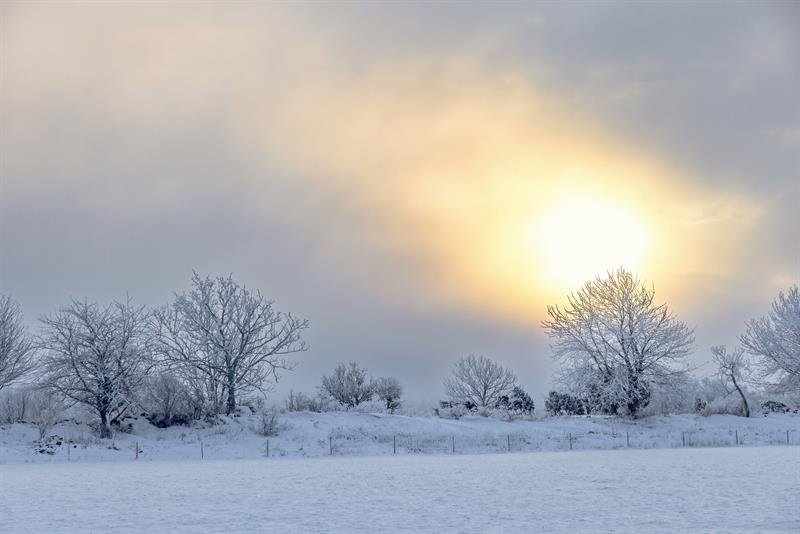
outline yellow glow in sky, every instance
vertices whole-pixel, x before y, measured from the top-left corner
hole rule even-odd
[[[1,62],[8,74],[0,111],[16,127],[13,147],[5,150],[3,196],[11,204],[22,205],[46,191],[75,190],[81,201],[112,221],[121,214],[154,213],[187,204],[186,190],[214,206],[232,190],[231,210],[258,228],[291,228],[308,245],[326,280],[429,313],[433,307],[477,310],[528,324],[540,319],[548,306],[609,269],[624,267],[656,283],[660,293],[674,302],[695,302],[698,287],[713,287],[718,294],[744,274],[733,267],[747,264],[763,208],[753,200],[703,185],[702,177],[603,124],[560,93],[550,93],[517,71],[489,68],[472,53],[412,54],[361,63],[347,58],[347,50],[360,54],[362,43],[324,32],[301,12],[271,8],[255,16],[247,9],[193,11],[191,18],[178,6],[159,8],[159,22],[131,3],[104,7],[64,5],[55,16],[56,4],[32,4],[19,12]],[[128,180],[108,178],[110,170],[127,168],[142,165]],[[80,122],[86,131],[66,140],[61,125]],[[115,138],[107,133],[118,132],[107,162],[96,149]],[[27,178],[45,175],[51,184]],[[210,159],[185,157],[197,151]],[[85,94],[98,96],[86,107]],[[38,156],[46,145],[46,161]]]
[[[537,216],[531,224],[531,244],[545,274],[555,283],[565,288],[574,288],[597,275],[622,266],[634,272],[642,270],[650,240],[650,232],[639,218],[624,206],[612,203],[599,198],[579,198],[573,197],[554,204]]]

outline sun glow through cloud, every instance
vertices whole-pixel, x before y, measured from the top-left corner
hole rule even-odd
[[[544,273],[555,283],[565,288],[574,288],[597,275],[618,267],[623,267],[634,272],[641,272],[650,243],[650,232],[638,217],[627,208],[601,199],[574,197],[557,202],[538,216],[532,224],[531,235],[532,245],[543,266]]]

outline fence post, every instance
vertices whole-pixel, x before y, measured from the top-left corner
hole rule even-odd
[[[204,441],[200,440],[201,458],[202,459],[204,459],[204,447],[203,442]]]
[[[266,442],[266,457],[269,457],[269,439],[267,439]]]
[[[68,443],[67,451],[68,461],[69,462],[71,458],[71,443]],[[787,432],[787,445],[788,443],[788,430]]]
[[[455,451],[455,445],[454,434],[452,437],[452,452],[454,455]]]
[[[735,432],[735,444],[738,445],[739,443],[738,433],[738,429],[736,429]]]
[[[329,445],[330,455],[332,455],[333,448],[332,445],[332,436],[329,436]]]
[[[786,432],[786,440],[788,446],[790,443],[790,434],[788,429]]]
[[[393,454],[396,454],[396,435],[394,435],[393,438]]]
[[[629,432],[630,431],[626,431],[626,447],[630,447]]]
[[[135,460],[138,460],[139,454],[139,449],[138,442],[139,441],[135,442]]]
[[[507,434],[507,451],[510,452],[511,450],[510,439],[510,435]]]
[[[682,432],[682,446],[685,447],[686,445],[685,432]]]
[[[572,450],[573,448],[572,439],[573,441],[572,433],[569,433],[569,449]]]

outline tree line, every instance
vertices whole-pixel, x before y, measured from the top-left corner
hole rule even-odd
[[[669,311],[667,303],[656,303],[654,287],[625,270],[621,269],[587,282],[579,291],[567,296],[567,306],[548,306],[548,319],[541,324],[551,340],[554,358],[561,365],[556,382],[563,389],[548,398],[556,406],[565,395],[574,397],[587,413],[623,414],[636,417],[650,402],[654,389],[675,389],[690,380],[687,358],[694,349],[694,331]],[[709,349],[718,368],[717,378],[724,389],[741,397],[743,414],[750,412],[743,386],[745,382],[762,386],[768,391],[782,393],[800,393],[800,293],[795,285],[786,292],[780,292],[767,316],[747,322],[739,340],[741,346],[731,351],[721,345]]]
[[[194,272],[189,291],[174,294],[173,302],[153,309],[135,305],[130,298],[106,305],[73,299],[65,306],[41,319],[37,335],[27,333],[19,306],[9,296],[0,296],[0,389],[33,376],[37,395],[30,400],[47,406],[48,400],[83,406],[95,413],[101,438],[111,436],[110,425],[145,403],[158,413],[163,426],[211,415],[235,413],[244,396],[267,388],[295,364],[288,358],[309,348],[303,337],[309,321],[276,309],[273,302],[229,277],[202,277]],[[655,298],[654,287],[621,268],[588,282],[578,291],[569,295],[565,306],[549,306],[542,327],[551,340],[553,356],[559,367],[555,382],[558,388],[547,396],[545,407],[549,414],[599,413],[638,416],[652,403],[654,396],[685,389],[692,378],[687,359],[694,349],[694,331]],[[796,286],[778,294],[767,316],[747,322],[738,347],[731,350],[721,345],[710,348],[717,370],[713,385],[739,397],[742,415],[751,415],[746,386],[756,384],[771,392],[800,393],[800,293]],[[454,417],[473,412],[485,415],[498,410],[509,416],[531,416],[536,406],[511,370],[483,355],[470,355],[457,360],[444,384],[445,397],[436,413]],[[290,410],[342,408],[351,409],[376,399],[386,411],[393,412],[401,406],[402,386],[395,377],[372,377],[355,362],[337,365],[332,373],[322,376],[317,397],[291,393],[286,407]],[[699,407],[706,401],[698,397],[695,402]]]
[[[136,408],[146,383],[156,377],[156,388],[151,389],[160,404],[167,406],[186,399],[195,413],[231,414],[236,410],[238,396],[262,388],[294,365],[285,357],[308,349],[302,335],[309,322],[291,314],[278,311],[270,300],[240,284],[231,277],[202,277],[194,273],[189,291],[175,294],[174,302],[152,310],[134,304],[130,298],[104,306],[74,299],[54,313],[41,318],[38,335],[26,334],[19,306],[7,296],[0,299],[0,389],[29,375],[34,375],[38,389],[54,394],[71,405],[82,405],[97,414],[100,437],[111,437],[110,423]]]

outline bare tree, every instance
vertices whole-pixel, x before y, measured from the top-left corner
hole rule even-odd
[[[542,326],[553,341],[552,347],[555,359],[562,364],[560,380],[579,393],[602,403],[606,411],[615,412],[623,406],[632,417],[649,402],[651,383],[667,384],[682,376],[685,370],[677,367],[692,350],[694,339],[693,331],[669,312],[666,304],[655,305],[654,290],[623,268],[585,284],[579,291],[568,296],[568,307],[548,306],[549,320],[543,321]]]
[[[780,292],[777,298],[773,301],[771,310],[765,317],[748,322],[746,331],[741,337],[740,342],[748,352],[760,358],[760,365],[763,377],[768,384],[778,391],[787,392],[800,390],[800,291],[797,286],[793,286],[786,293]]]
[[[459,360],[454,364],[452,376],[445,380],[445,391],[452,401],[465,404],[470,403],[482,409],[494,407],[504,394],[508,394],[516,382],[516,377],[513,372],[494,361],[484,356],[470,355]]]
[[[37,428],[39,432],[39,439],[44,440],[49,429],[59,422],[63,414],[63,408],[62,399],[56,397],[52,391],[42,389],[38,389],[32,393],[29,411],[29,419]]]
[[[167,370],[159,373],[149,377],[144,387],[141,404],[149,412],[150,420],[158,426],[167,426],[173,423],[175,419],[182,421],[186,418],[187,413],[191,411],[190,406],[190,388],[174,374]]]
[[[733,352],[728,352],[725,346],[712,346],[711,351],[715,362],[718,366],[718,374],[723,386],[728,393],[737,392],[742,401],[743,412],[745,417],[750,417],[750,412],[749,405],[742,387],[742,383],[745,379],[746,375],[749,371],[749,363],[745,357],[743,349],[738,349]]]
[[[380,377],[372,381],[372,389],[375,395],[384,403],[386,408],[390,413],[394,413],[395,410],[400,407],[400,399],[402,395],[402,387],[399,381],[393,377]]]
[[[206,378],[214,389],[221,385],[227,400],[226,413],[231,414],[235,411],[237,394],[253,389],[263,390],[269,380],[279,380],[278,370],[292,369],[292,365],[282,358],[286,355],[307,350],[307,346],[301,338],[302,331],[308,327],[308,321],[274,310],[272,302],[265,299],[258,291],[254,292],[236,282],[232,277],[202,278],[194,272],[191,291],[177,295],[173,304],[154,312],[153,337],[156,350],[167,363],[179,367],[189,367]]]
[[[152,361],[147,344],[147,328],[148,314],[143,307],[134,307],[130,299],[125,302],[115,302],[105,307],[72,299],[70,305],[41,320],[43,326],[39,342],[44,352],[43,385],[74,403],[85,405],[96,412],[100,420],[100,438],[111,437],[109,422],[129,409],[135,402],[135,395],[152,367]]]
[[[16,386],[7,388],[0,392],[0,423],[8,423],[10,424],[25,421],[27,415],[30,411],[30,406],[35,392],[33,388],[27,385],[20,387]]]
[[[33,359],[34,347],[32,341],[25,331],[22,314],[18,304],[6,295],[0,295],[0,390],[22,378],[33,369]]]
[[[349,365],[338,364],[331,375],[323,375],[320,388],[323,393],[329,396],[342,405],[351,408],[355,407],[372,399],[374,393],[372,385],[368,380],[366,369],[359,367],[356,362],[350,362]]]

